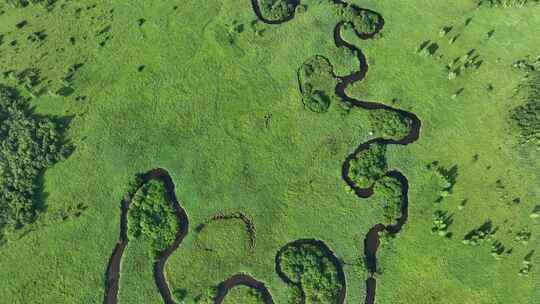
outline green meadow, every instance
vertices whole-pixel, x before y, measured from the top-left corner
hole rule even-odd
[[[328,0],[218,0],[128,1],[84,0],[30,1],[0,0],[0,270],[0,303],[108,303],[107,267],[121,231],[122,200],[130,193],[135,195],[128,210],[127,243],[120,265],[117,303],[166,303],[156,283],[154,265],[182,232],[183,224],[161,184],[149,180],[134,194],[133,178],[157,168],[166,169],[174,184],[176,197],[189,220],[189,229],[165,263],[163,272],[173,303],[214,303],[222,282],[238,274],[246,274],[263,283],[275,303],[364,303],[369,294],[366,279],[377,280],[374,304],[447,304],[540,303],[540,42],[540,6],[537,1],[483,0],[435,1],[347,0],[355,7]],[[348,97],[391,107],[372,110],[347,102],[335,89],[341,78],[364,68],[358,49],[364,54],[368,68],[365,78],[344,88]],[[374,273],[365,254],[367,232],[377,224],[394,225],[405,215],[406,221],[397,233],[380,232]],[[356,151],[360,145],[378,139],[397,140],[409,134],[411,122],[392,108],[415,114],[422,123],[418,139],[406,144],[372,144],[368,150]],[[263,291],[241,284],[229,289],[223,303],[266,303]],[[364,199],[344,179],[344,175],[360,188],[373,188],[373,195]],[[398,170],[409,182],[405,198],[401,184],[387,173]],[[334,29],[343,21],[340,37],[356,49],[336,46]],[[377,23],[382,27],[372,38],[358,34],[376,31]],[[353,154],[350,171],[343,170],[345,161]],[[252,3],[259,3],[262,21]],[[407,200],[407,215],[400,209]]]

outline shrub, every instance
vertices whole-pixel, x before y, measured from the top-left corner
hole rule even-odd
[[[410,119],[404,116],[397,112],[383,109],[379,110],[375,110],[369,111],[369,116],[371,123],[372,128],[378,134],[382,137],[386,139],[393,139],[398,140],[405,137],[409,134],[411,128],[412,122]]]
[[[402,218],[402,207],[405,198],[403,197],[402,186],[401,182],[395,178],[390,176],[385,176],[376,182],[374,187],[374,191],[383,207],[383,214],[387,225],[391,225],[396,224],[398,219]]]
[[[57,1],[58,0],[5,0],[6,3],[14,7],[25,7],[29,5],[34,5],[38,4],[43,6],[49,9],[51,9]]]
[[[517,232],[514,238],[514,241],[517,242],[522,243],[520,244],[526,245],[530,239],[532,235],[531,231],[526,227],[523,228]]]
[[[231,289],[227,294],[223,302],[225,304],[236,304],[240,303],[247,304],[258,304],[265,303],[261,292],[254,288],[242,285],[238,285]]]
[[[464,238],[462,242],[465,244],[475,246],[479,245],[485,242],[486,241],[491,241],[495,232],[493,229],[491,221],[487,221],[479,227],[469,232]]]
[[[198,295],[195,299],[195,303],[202,304],[214,304],[215,302],[214,298],[215,299],[218,293],[218,288],[214,286],[206,288],[200,295]]]
[[[335,303],[342,288],[342,283],[338,271],[339,266],[329,250],[324,244],[317,242],[294,242],[289,244],[279,253],[278,258],[281,270],[292,282],[301,286],[306,296],[305,303]]]
[[[180,225],[179,221],[172,204],[167,197],[165,186],[163,182],[156,180],[150,180],[141,187],[135,194],[131,202],[128,213],[128,232],[130,237],[134,238],[143,237],[152,241],[154,249],[158,252],[161,252],[168,248],[174,241]]]
[[[313,56],[304,62],[298,70],[298,79],[304,105],[313,112],[322,113],[327,111],[333,98],[335,98],[333,91],[337,82],[333,74],[333,69],[327,58],[320,56]]]
[[[263,18],[272,21],[283,21],[292,18],[294,14],[296,6],[300,3],[298,0],[258,0],[260,10]]]
[[[60,122],[51,118],[35,115],[26,101],[13,89],[0,85],[0,229],[3,233],[4,228],[20,228],[36,219],[39,209],[36,199],[38,193],[38,178],[45,170],[64,158],[69,152],[69,147],[65,142]]]
[[[523,144],[530,143],[540,150],[540,70],[534,70],[528,73],[527,72],[523,83],[518,88],[518,93],[524,100],[523,104],[511,110],[510,114],[511,122],[519,131],[519,141]]]
[[[458,173],[458,168],[456,164],[448,169],[440,165],[438,161],[435,161],[427,165],[427,169],[432,171],[437,179],[438,185],[440,189],[439,196],[436,201],[438,203],[442,202],[443,198],[450,196],[452,193],[453,188],[457,181]]]
[[[528,276],[530,272],[532,269],[532,257],[534,253],[534,251],[531,251],[526,255],[522,261],[522,266],[519,271],[518,274],[518,275],[523,276]]]
[[[540,3],[540,1],[536,0],[475,0],[475,1],[478,6],[495,7],[523,7],[529,4],[536,4]]]
[[[447,231],[453,221],[451,215],[448,215],[448,212],[439,210],[436,210],[433,216],[433,220],[432,233],[436,234],[440,236],[450,237],[451,235],[452,234]]]
[[[357,34],[362,35],[370,35],[375,33],[381,25],[383,21],[381,16],[374,12],[368,10],[362,9],[354,5],[347,5],[342,7],[341,11],[341,15],[344,21],[348,22],[352,24]]]
[[[366,149],[362,150],[350,161],[350,165],[348,173],[349,178],[355,183],[357,187],[364,188],[369,188],[387,172],[387,165],[385,156],[386,146],[378,143],[371,143]]]

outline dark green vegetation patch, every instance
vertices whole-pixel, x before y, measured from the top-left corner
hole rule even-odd
[[[403,187],[400,181],[396,177],[390,176],[385,176],[378,180],[374,187],[374,192],[376,193],[377,199],[383,208],[383,213],[385,220],[385,225],[395,225],[399,219],[403,217],[402,210],[405,198],[403,194]]]
[[[299,5],[299,0],[252,0],[257,2],[259,6],[260,10],[261,16],[265,19],[272,22],[277,22],[284,21],[290,19],[294,16],[295,7]]]
[[[412,124],[411,120],[398,112],[394,111],[390,111],[386,109],[382,109],[378,110],[373,110],[369,112],[369,116],[372,127],[373,130],[383,138],[387,139],[391,139],[398,140],[408,135],[410,131]]]
[[[240,303],[245,304],[263,304],[264,300],[261,292],[256,289],[246,286],[240,285],[235,287],[230,290],[222,303],[227,304],[236,304]]]
[[[350,162],[348,173],[349,178],[355,183],[357,187],[365,189],[365,188],[369,188],[379,179],[385,174],[388,168],[385,156],[386,149],[386,145],[377,143],[366,144],[368,145],[359,151]]]
[[[69,148],[65,141],[62,130],[62,125],[58,119],[36,115],[30,107],[27,101],[18,95],[15,90],[4,86],[0,86],[0,231],[7,229],[20,228],[36,219],[39,212],[43,207],[40,200],[40,183],[39,178],[45,169],[50,167],[68,155]]]
[[[341,266],[336,258],[330,250],[323,242],[314,240],[299,240],[288,244],[280,250],[276,258],[278,265],[278,270],[286,279],[300,287],[305,298],[305,303],[338,303],[344,292],[345,284]]]
[[[519,62],[513,65],[526,70],[524,79],[518,89],[518,94],[525,102],[511,111],[511,117],[514,124],[519,129],[520,135],[520,141],[523,143],[530,143],[540,149],[540,57],[535,64],[527,64],[523,62]]]
[[[154,249],[158,252],[162,252],[170,246],[175,239],[180,226],[178,218],[172,205],[168,198],[164,183],[158,180],[150,180],[141,187],[135,194],[130,205],[128,213],[128,228],[129,236],[136,238],[143,237],[152,241]]]
[[[312,111],[319,113],[326,112],[330,106],[331,102],[336,99],[334,91],[337,80],[334,75],[332,66],[329,61],[325,57],[317,55],[306,60],[298,70],[298,79],[304,105]]]
[[[343,5],[340,11],[343,18],[345,22],[349,22],[353,27],[355,31],[359,36],[364,37],[369,36],[373,34],[379,30],[382,26],[383,22],[383,18],[378,14],[372,11],[360,8],[355,5]]]
[[[474,0],[477,4],[478,6],[495,7],[501,7],[505,8],[512,7],[524,7],[528,5],[532,5],[540,3],[540,1],[538,0]]]

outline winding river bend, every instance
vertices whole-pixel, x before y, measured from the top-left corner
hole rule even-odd
[[[241,273],[233,276],[224,281],[218,285],[218,290],[217,295],[215,299],[215,304],[221,304],[224,300],[229,291],[233,288],[237,286],[242,285],[252,288],[260,292],[262,296],[263,300],[265,304],[274,304],[272,297],[270,293],[266,287],[264,283],[257,280],[248,274]]]
[[[139,187],[131,193],[126,195],[122,201],[121,208],[120,235],[119,240],[113,251],[106,270],[106,286],[104,304],[116,304],[118,295],[120,274],[120,266],[123,253],[129,241],[127,234],[128,225],[128,211],[134,194],[145,184],[151,180],[157,180],[164,183],[166,191],[166,198],[172,205],[179,220],[180,226],[175,239],[171,245],[164,251],[159,253],[155,262],[153,274],[156,285],[163,299],[166,304],[174,304],[171,293],[164,275],[164,267],[168,258],[179,246],[187,234],[189,229],[188,217],[185,211],[180,205],[175,194],[175,186],[171,177],[165,169],[158,168],[150,171],[145,174]]]
[[[381,109],[393,112],[407,118],[412,122],[408,133],[403,137],[398,139],[378,138],[372,139],[359,145],[345,160],[342,167],[342,178],[354,191],[358,198],[367,198],[373,195],[373,187],[367,188],[360,188],[349,178],[348,174],[351,160],[359,153],[369,148],[370,144],[393,145],[407,145],[413,143],[419,138],[421,126],[421,120],[413,113],[391,107],[381,103],[359,100],[348,96],[346,90],[349,85],[363,80],[367,74],[369,68],[365,55],[360,49],[346,41],[341,34],[341,30],[346,23],[342,21],[335,26],[333,36],[336,47],[349,49],[358,56],[359,64],[359,70],[344,76],[334,75],[339,81],[335,88],[336,95],[353,106],[368,110],[377,110]],[[159,253],[154,264],[153,274],[156,285],[163,299],[165,304],[174,304],[171,293],[164,274],[164,266],[169,256],[179,247],[189,230],[188,216],[177,200],[175,193],[175,186],[171,177],[165,169],[158,168],[145,173],[141,186],[151,180],[158,180],[164,183],[168,200],[172,205],[179,220],[180,226],[174,241],[165,251]],[[409,186],[407,178],[397,170],[387,171],[386,176],[392,177],[400,182],[402,191],[401,217],[396,224],[387,226],[381,223],[377,224],[370,229],[364,240],[364,252],[368,274],[366,282],[366,304],[374,304],[376,292],[377,253],[380,243],[379,233],[385,231],[391,234],[398,234],[408,219],[408,192]],[[121,205],[120,235],[109,261],[106,272],[106,284],[104,300],[104,304],[117,304],[120,274],[120,266],[123,253],[129,242],[127,235],[128,210],[135,191],[123,198]],[[215,300],[215,304],[221,304],[229,291],[236,286],[243,285],[256,289],[261,293],[265,304],[274,304],[271,295],[264,283],[259,281],[247,274],[240,273],[229,278],[218,285],[218,292]],[[294,19],[294,12],[280,20],[269,20],[264,17],[259,6],[258,0],[251,0],[253,10],[260,21],[269,24],[277,25]],[[363,40],[371,39],[382,30],[384,23],[383,17],[372,11],[361,9],[378,15],[380,21],[373,32],[365,33],[356,32],[357,36]],[[341,269],[340,275],[343,279],[343,287],[336,302],[344,304],[346,293],[346,282]],[[279,271],[279,263],[276,259],[276,270],[279,276],[287,283],[293,283]],[[348,4],[340,0],[328,0],[336,5],[345,6]],[[300,304],[305,303],[305,295],[301,295]],[[291,0],[295,7],[300,4],[298,0]]]
[[[367,60],[363,52],[357,47],[347,42],[342,36],[341,31],[346,22],[342,21],[335,26],[333,36],[336,47],[349,49],[358,56],[359,64],[359,70],[344,76],[334,75],[339,81],[335,88],[335,93],[344,101],[356,107],[368,110],[384,110],[396,113],[403,117],[408,118],[411,123],[410,129],[404,137],[397,139],[390,139],[381,137],[373,139],[359,145],[354,152],[347,156],[342,167],[342,178],[354,191],[359,198],[367,198],[373,195],[373,186],[368,188],[360,188],[352,181],[348,175],[351,160],[359,153],[369,148],[370,144],[393,145],[407,145],[413,143],[419,138],[421,127],[421,120],[413,113],[391,107],[382,103],[355,99],[347,95],[346,90],[349,85],[363,80],[367,74],[369,68]],[[407,178],[398,171],[394,170],[386,172],[386,176],[393,177],[401,183],[402,194],[401,215],[396,224],[387,226],[381,223],[377,224],[370,229],[364,240],[364,253],[368,270],[368,278],[366,282],[366,293],[365,304],[371,304],[375,303],[376,287],[375,274],[377,270],[377,261],[376,256],[380,243],[379,233],[385,231],[391,234],[398,234],[408,219],[408,192],[409,186]],[[371,39],[382,30],[385,22],[381,15],[370,10],[357,8],[378,16],[379,21],[373,32],[359,32],[355,29],[357,36],[362,40]],[[260,21],[269,24],[279,24],[294,19],[294,13],[279,21],[270,21],[261,16],[261,11],[257,0],[251,0],[255,12]],[[341,0],[328,0],[337,5],[346,6],[349,5]],[[298,5],[299,1],[293,1],[294,6]]]

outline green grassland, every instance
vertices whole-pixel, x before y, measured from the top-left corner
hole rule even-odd
[[[234,274],[247,273],[266,284],[276,303],[298,303],[298,286],[286,283],[276,272],[276,255],[286,245],[298,239],[321,239],[342,265],[346,282],[346,303],[363,303],[368,275],[364,260],[364,236],[373,225],[395,221],[397,211],[392,180],[375,185],[375,196],[360,200],[342,179],[342,163],[359,145],[376,137],[401,137],[408,122],[386,110],[370,111],[355,107],[347,109],[334,93],[336,79],[326,68],[341,76],[357,71],[360,65],[355,53],[335,46],[333,32],[337,23],[349,18],[330,0],[301,0],[292,19],[275,26],[259,22],[249,0],[117,1],[57,1],[49,6],[41,3],[18,7],[0,2],[0,84],[13,87],[29,100],[33,117],[63,118],[69,152],[38,168],[31,180],[36,184],[35,205],[44,205],[22,225],[2,231],[0,250],[0,303],[104,303],[106,266],[119,235],[121,203],[134,176],[154,168],[167,168],[176,186],[176,195],[189,217],[189,233],[164,266],[167,281],[177,303],[211,303],[217,285]],[[349,26],[342,36],[365,53],[370,68],[366,78],[347,89],[348,94],[362,100],[376,101],[414,113],[423,121],[419,140],[407,146],[385,145],[384,158],[359,159],[357,180],[369,184],[389,170],[400,170],[409,182],[409,219],[399,234],[383,237],[378,256],[376,303],[502,303],[533,304],[540,303],[540,220],[533,212],[540,203],[540,156],[535,141],[522,142],[519,127],[535,124],[512,124],[512,111],[526,102],[516,90],[524,81],[525,71],[511,67],[518,59],[534,60],[540,53],[540,8],[535,1],[508,7],[501,1],[451,1],[417,0],[403,1],[349,0],[359,6],[380,13],[385,19],[383,30],[372,39],[360,40]],[[167,246],[132,233],[121,264],[119,303],[158,303],[162,301],[151,274],[156,252]],[[306,274],[305,293],[335,292],[334,274],[325,257],[307,251],[294,267],[314,266]],[[225,303],[262,303],[260,294],[241,285],[230,290]],[[462,242],[470,232],[487,231],[478,242]],[[244,214],[253,226],[236,217],[215,220],[217,215]],[[320,73],[304,73],[308,62]],[[321,287],[320,274],[331,281]],[[476,230],[488,221],[493,228]],[[282,14],[291,14],[291,8],[284,5]],[[317,272],[317,263],[327,270]],[[517,275],[525,266],[527,275]]]

